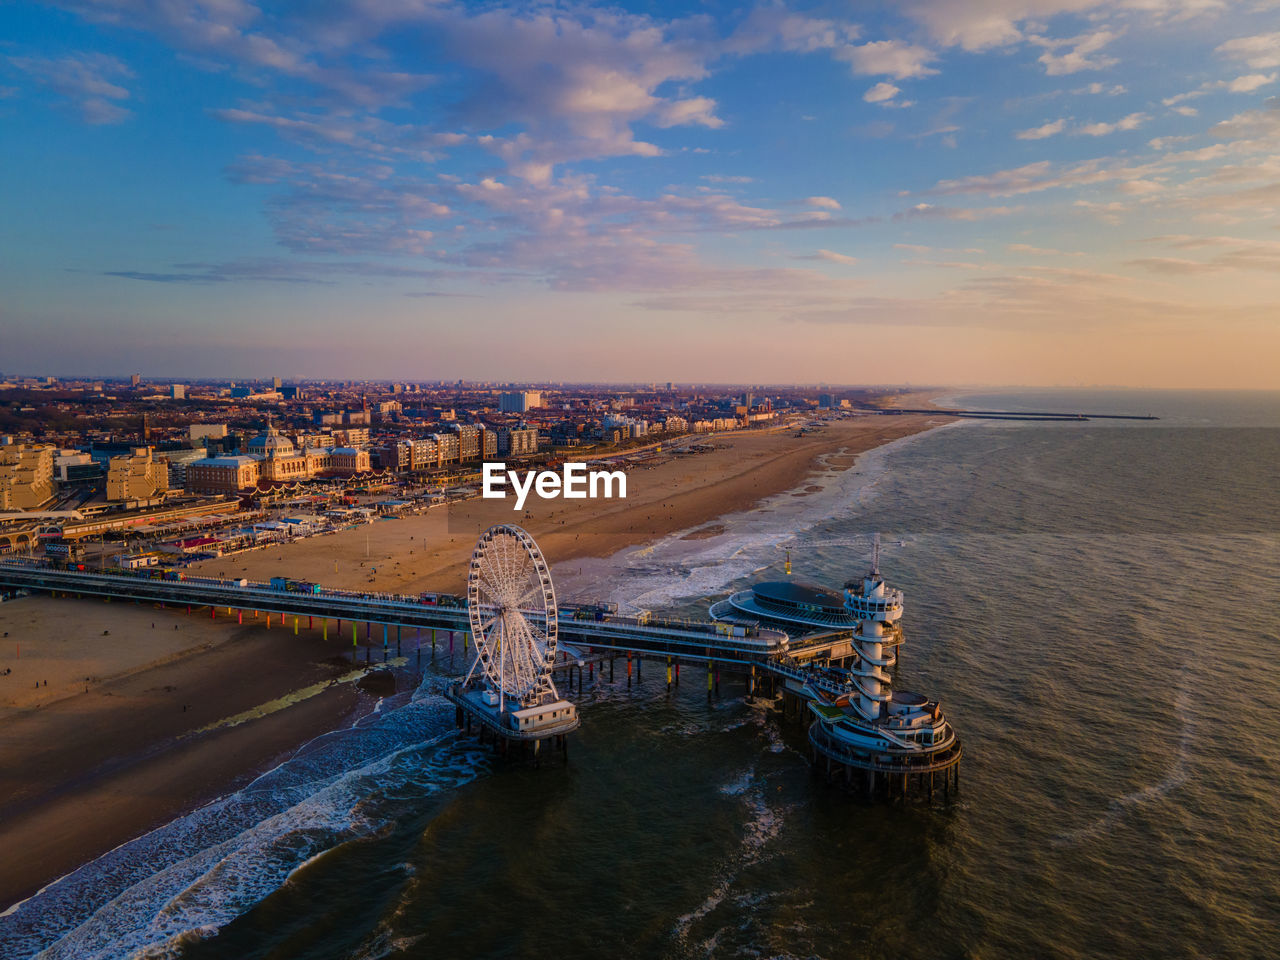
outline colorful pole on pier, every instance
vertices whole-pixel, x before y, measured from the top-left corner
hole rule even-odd
[[[297,636],[299,631],[299,618],[295,615],[293,624],[294,630],[294,635]]]

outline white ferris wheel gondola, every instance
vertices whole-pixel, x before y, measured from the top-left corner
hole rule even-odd
[[[500,711],[504,709],[508,697],[524,707],[559,699],[551,677],[557,649],[558,625],[555,593],[547,563],[533,538],[517,525],[501,524],[489,528],[480,538],[472,555],[467,584],[467,599],[470,623],[477,656],[466,681],[481,669],[490,687],[498,694]]]

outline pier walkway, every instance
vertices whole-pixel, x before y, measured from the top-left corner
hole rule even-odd
[[[337,629],[350,622],[354,638],[361,623],[368,638],[373,627],[382,626],[384,647],[393,639],[399,645],[403,628],[466,633],[471,629],[466,606],[429,603],[418,597],[386,593],[369,593],[314,587],[312,592],[296,592],[274,588],[269,583],[194,577],[179,579],[154,578],[146,573],[64,570],[36,562],[0,561],[0,588],[207,609],[215,617],[220,608],[241,615],[246,611],[281,615],[282,627],[286,616],[311,618],[337,621]],[[724,626],[708,620],[646,619],[612,616],[597,620],[579,620],[563,614],[559,618],[559,634],[563,645],[691,662],[715,663],[731,670],[746,672],[786,661],[848,657],[850,645],[848,632],[830,632],[794,638],[779,630],[747,626],[740,636],[726,635]]]

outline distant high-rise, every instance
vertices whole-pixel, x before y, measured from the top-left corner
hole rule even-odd
[[[282,381],[281,378],[277,376],[278,377],[273,377],[272,383],[273,389],[279,391],[282,385]]]
[[[834,408],[836,405],[836,401],[834,395],[827,393],[819,394],[818,404],[820,408]]]
[[[171,399],[185,399],[186,395],[185,390],[186,389],[184,384],[173,384],[171,387]]]
[[[131,375],[130,380],[132,387],[138,387],[140,383],[140,375],[135,373]]]
[[[532,392],[524,392],[502,393],[499,398],[499,411],[504,412],[511,412],[522,413],[542,405],[541,392]]]

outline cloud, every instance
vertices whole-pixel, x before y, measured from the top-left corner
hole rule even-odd
[[[879,103],[891,100],[900,93],[900,89],[892,84],[885,82],[879,82],[865,92],[863,96],[864,101],[870,103]]]
[[[1079,128],[1079,133],[1090,136],[1103,136],[1119,131],[1132,131],[1141,126],[1149,117],[1142,113],[1132,113],[1113,123],[1107,123],[1103,122],[1084,125]]]
[[[1040,192],[1047,190],[1092,185],[1118,180],[1139,179],[1156,169],[1152,164],[1140,164],[1109,158],[1100,158],[1069,165],[1056,165],[1046,160],[989,173],[939,181],[926,193],[942,196],[978,193],[994,196],[1008,196]]]
[[[59,58],[9,57],[7,62],[76,107],[84,121],[92,125],[103,125],[124,122],[132,113],[117,102],[130,99],[130,92],[118,82],[133,77],[133,72],[117,58],[99,53],[76,53]]]
[[[1031,43],[1046,49],[1038,59],[1045,67],[1046,73],[1051,76],[1072,74],[1084,70],[1104,69],[1118,63],[1117,59],[1103,55],[1097,55],[1100,50],[1122,35],[1123,31],[1115,31],[1105,28],[1070,38],[1053,39],[1040,36],[1032,36],[1028,38]]]
[[[1199,111],[1193,107],[1183,105],[1181,106],[1172,107],[1173,112],[1186,117],[1194,117],[1198,115]]]
[[[1234,93],[1248,93],[1275,82],[1278,74],[1252,74],[1238,77],[1226,83],[1227,91]]]
[[[1067,123],[1067,119],[1060,119],[1036,127],[1021,131],[1015,134],[1016,139],[1023,140],[1037,140],[1047,138],[1062,133]]]
[[[819,249],[815,254],[798,256],[793,259],[827,261],[841,264],[850,265],[858,263],[858,258],[825,249]]]
[[[864,75],[885,75],[897,80],[920,78],[937,74],[939,71],[928,66],[937,59],[937,54],[928,48],[895,40],[883,40],[847,46],[837,51],[834,56],[849,63],[854,73]]]
[[[1121,193],[1132,196],[1146,196],[1162,192],[1166,189],[1166,185],[1155,180],[1135,179],[1121,182],[1118,187]]]
[[[1280,67],[1280,31],[1237,38],[1224,42],[1214,49],[1220,55],[1243,61],[1249,66],[1259,70]]]
[[[703,175],[699,179],[712,183],[747,184],[755,182],[755,177],[736,175]]]
[[[1178,258],[1156,257],[1138,258],[1125,261],[1126,266],[1140,267],[1154,272],[1179,275],[1191,273],[1201,273],[1212,272],[1217,268],[1201,262]]]
[[[1067,252],[1057,249],[1037,247],[1021,243],[1008,243],[1007,248],[1010,252],[1019,253],[1035,256],[1051,256],[1055,257],[1068,256],[1081,256],[1084,254],[1077,252]]]
[[[821,209],[837,211],[841,209],[840,203],[833,198],[825,196],[812,196],[806,199],[806,204],[812,207]]]

